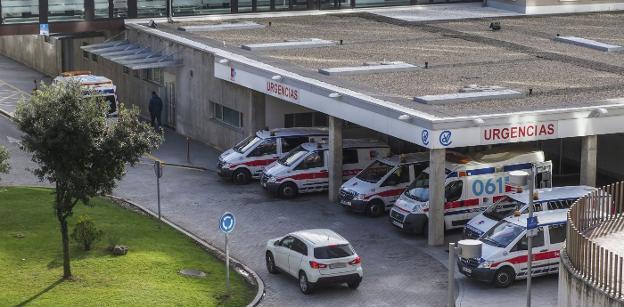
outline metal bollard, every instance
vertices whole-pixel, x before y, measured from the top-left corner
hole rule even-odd
[[[186,137],[186,145],[187,143],[186,150],[187,148],[186,153],[186,159],[189,164],[191,160],[190,159],[190,147],[191,139],[190,137]]]

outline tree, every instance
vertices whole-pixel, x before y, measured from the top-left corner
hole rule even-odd
[[[31,97],[29,101],[19,101],[15,114],[17,125],[24,133],[22,144],[25,149],[32,154],[32,160],[39,165],[33,172],[41,181],[48,181],[55,185],[55,197],[53,205],[59,223],[62,240],[64,279],[71,278],[67,217],[72,215],[74,207],[80,202],[89,205],[89,200],[93,197],[111,193],[116,184],[124,175],[126,164],[135,165],[143,154],[157,147],[162,140],[162,134],[158,134],[147,124],[138,120],[138,108],[125,108],[122,104],[119,108],[118,118],[114,121],[107,120],[106,116],[108,105],[103,99],[93,95],[85,95],[79,84],[74,81],[41,86]]]
[[[8,173],[10,167],[8,163],[9,155],[7,149],[2,146],[0,146],[0,173]]]

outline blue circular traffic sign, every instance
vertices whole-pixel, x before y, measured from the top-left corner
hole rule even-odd
[[[221,231],[225,233],[229,233],[232,232],[235,226],[236,222],[235,218],[233,214],[229,212],[225,212],[221,217],[219,223],[219,227]]]

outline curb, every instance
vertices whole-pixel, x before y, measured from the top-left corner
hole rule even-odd
[[[230,256],[230,266],[251,284],[257,286],[257,292],[254,298],[247,306],[253,307],[258,305],[265,295],[265,288],[264,283],[257,273],[238,260]],[[200,238],[196,235],[189,231],[161,216],[161,220],[166,224],[190,238],[220,260],[225,261],[225,253],[220,249],[212,245],[208,242]],[[152,217],[158,219],[157,215],[148,209],[134,202],[119,197],[108,195],[104,197],[127,204],[138,209]]]
[[[13,115],[12,115],[8,112],[0,108],[0,114],[4,115],[5,116],[11,120],[13,120]]]

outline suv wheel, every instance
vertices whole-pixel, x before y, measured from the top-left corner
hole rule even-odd
[[[496,271],[495,275],[494,276],[494,283],[496,287],[503,288],[509,287],[512,284],[515,279],[515,275],[514,271],[510,268],[509,267],[505,267]]]
[[[248,184],[251,178],[251,175],[249,171],[245,169],[237,169],[233,174],[233,181],[237,184],[243,185],[244,184]]]
[[[306,295],[311,293],[312,291],[312,287],[311,283],[309,283],[306,275],[302,270],[299,274],[299,286],[302,293],[306,294]]]
[[[369,204],[368,209],[368,215],[372,217],[377,217],[382,216],[385,211],[385,207],[383,202],[379,200],[374,200]]]
[[[271,252],[267,252],[266,255],[266,263],[267,271],[272,274],[275,274],[280,273],[275,265],[275,264],[273,256]]]
[[[347,284],[349,288],[354,290],[358,288],[360,284],[361,280],[362,279],[358,279],[353,281],[347,283]]]
[[[298,193],[297,187],[294,183],[290,182],[286,182],[280,186],[278,192],[281,197],[288,199],[294,198]]]

